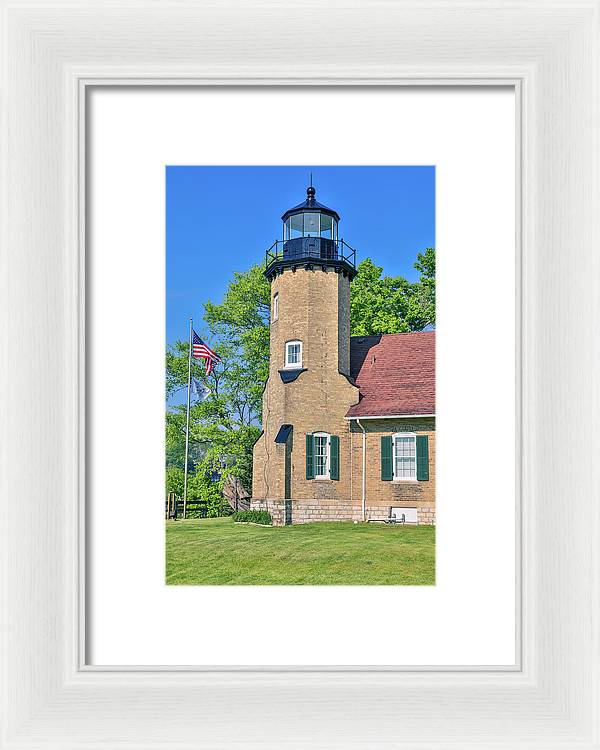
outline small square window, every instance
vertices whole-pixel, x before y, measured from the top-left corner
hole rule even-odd
[[[292,341],[286,343],[285,356],[285,367],[300,368],[302,367],[302,341]]]

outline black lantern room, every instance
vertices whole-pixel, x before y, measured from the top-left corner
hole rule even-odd
[[[316,190],[312,185],[307,188],[307,196],[304,202],[286,211],[282,216],[283,226],[283,240],[278,240],[267,250],[265,275],[270,279],[287,268],[295,271],[299,268],[310,270],[331,268],[352,278],[356,275],[355,260],[355,251],[338,237],[339,213],[316,200]]]

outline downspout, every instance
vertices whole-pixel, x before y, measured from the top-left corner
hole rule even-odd
[[[356,419],[357,424],[362,431],[362,491],[361,495],[362,503],[362,521],[366,522],[366,432],[358,417]]]

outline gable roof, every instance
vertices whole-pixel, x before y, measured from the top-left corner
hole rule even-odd
[[[360,390],[360,401],[348,410],[346,417],[422,415],[431,415],[435,413],[435,331],[394,334],[386,334],[379,336],[351,337],[351,374]]]

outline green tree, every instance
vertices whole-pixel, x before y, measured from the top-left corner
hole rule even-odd
[[[205,320],[213,334],[228,344],[236,356],[234,361],[230,362],[234,367],[231,377],[241,384],[245,398],[244,407],[248,409],[252,417],[260,419],[262,391],[268,375],[269,357],[270,284],[264,275],[263,265],[255,265],[244,273],[235,272],[221,304],[214,304],[210,301],[205,304]]]
[[[262,394],[268,373],[270,286],[260,266],[255,266],[244,273],[235,273],[221,304],[206,302],[204,319],[210,333],[209,341],[222,359],[210,375],[206,376],[203,363],[192,360],[193,376],[207,385],[211,393],[205,401],[193,404],[190,410],[190,469],[198,474],[219,471],[224,480],[229,474],[235,474],[246,488],[251,488],[252,464],[252,447],[260,433]],[[185,450],[185,406],[179,406],[167,413],[166,426],[167,461],[182,466]],[[188,342],[178,341],[168,349],[166,360],[167,397],[187,383]]]
[[[165,485],[166,493],[174,492],[177,496],[182,497],[184,490],[184,473],[182,469],[177,466],[168,465],[166,470],[165,479]]]
[[[413,267],[421,273],[419,282],[415,284],[410,306],[409,315],[411,322],[411,330],[421,330],[428,325],[435,327],[436,319],[436,302],[435,289],[436,257],[434,248],[427,248],[424,253],[418,253],[416,262]]]
[[[409,283],[402,277],[382,277],[383,268],[376,266],[368,257],[358,265],[358,273],[351,285],[350,306],[351,335],[367,335],[403,332],[410,330],[406,317],[409,301]]]
[[[435,249],[429,248],[423,253],[418,253],[415,267],[421,274],[419,281],[413,284],[400,276],[382,276],[383,268],[376,266],[369,257],[358,265],[358,273],[351,286],[350,308],[351,328],[351,335],[374,335],[421,330],[429,325],[435,325]]]
[[[222,480],[218,481],[214,481],[211,476],[211,472],[205,469],[199,469],[196,473],[188,477],[188,501],[196,501],[200,500],[206,504],[206,515],[209,517],[214,517],[231,514],[233,511],[224,497],[222,493]],[[195,515],[199,513],[191,511]]]
[[[206,516],[213,517],[227,515],[233,511],[224,497],[222,493],[223,480],[213,480],[211,473],[206,468],[200,467],[197,471],[188,473],[188,502],[202,501],[206,507]],[[182,498],[184,494],[184,471],[177,466],[167,466],[166,473],[166,493],[174,492],[178,498]],[[194,517],[201,514],[201,510],[188,508],[189,517]]]

